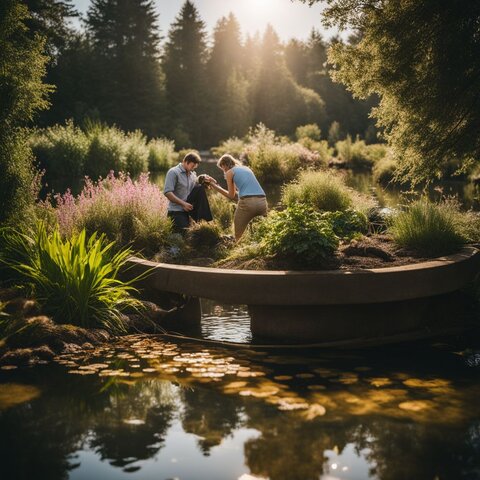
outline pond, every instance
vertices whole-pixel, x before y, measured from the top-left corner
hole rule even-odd
[[[338,351],[294,349],[225,348],[221,345],[204,345],[192,342],[174,343],[158,336],[129,336],[92,350],[61,355],[51,364],[29,368],[0,370],[0,466],[3,480],[39,479],[52,480],[62,479],[223,480],[282,480],[443,479],[467,480],[480,478],[480,352],[478,339],[456,337],[449,343],[421,343],[355,351]],[[204,306],[203,332],[206,338],[249,342],[248,315],[242,307],[219,306],[211,302]]]

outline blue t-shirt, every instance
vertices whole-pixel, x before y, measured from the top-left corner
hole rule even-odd
[[[265,195],[264,191],[260,185],[254,174],[250,168],[243,166],[236,166],[232,168],[233,174],[233,180],[238,190],[239,199],[245,196],[254,195]]]

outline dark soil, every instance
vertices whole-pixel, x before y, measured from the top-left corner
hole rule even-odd
[[[219,268],[250,270],[335,270],[357,270],[400,266],[417,263],[429,260],[428,258],[399,247],[395,244],[390,236],[383,234],[370,235],[341,244],[336,255],[320,264],[306,266],[293,263],[290,259],[282,258],[257,258],[245,260],[239,259],[218,262]]]

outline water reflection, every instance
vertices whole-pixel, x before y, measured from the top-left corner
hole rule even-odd
[[[2,388],[14,378],[17,385],[25,385],[42,395],[24,398],[23,404],[0,403],[0,461],[3,479],[45,478],[50,480],[72,478],[117,478],[139,472],[142,479],[210,479],[267,478],[271,480],[348,479],[478,479],[480,464],[480,416],[478,374],[453,347],[425,345],[411,350],[408,360],[402,347],[390,347],[382,351],[351,353],[302,352],[296,356],[282,352],[233,351],[188,344],[173,344],[149,337],[138,336],[124,339],[86,354],[65,355],[58,358],[58,365],[1,374]]]

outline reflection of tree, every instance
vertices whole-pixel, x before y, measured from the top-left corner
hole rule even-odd
[[[457,480],[462,479],[471,480],[480,478],[480,424],[453,426],[422,424],[407,422],[391,422],[375,419],[359,428],[353,439],[358,449],[368,448],[371,452],[366,457],[376,465],[371,470],[371,474],[382,480],[427,479],[432,479],[436,478]]]
[[[341,428],[335,425],[319,421],[307,421],[298,415],[283,412],[259,404],[247,406],[248,426],[261,431],[261,436],[247,441],[244,446],[246,463],[253,474],[267,477],[273,480],[317,480],[324,471],[324,466],[327,460],[323,452],[336,446],[342,450],[348,442],[351,430],[346,425]]]
[[[97,423],[90,445],[100,453],[102,460],[108,459],[111,465],[121,467],[128,471],[134,471],[141,467],[127,467],[134,462],[150,458],[155,455],[164,444],[166,431],[170,427],[174,412],[174,406],[169,393],[169,382],[140,382],[129,388],[126,392],[118,391],[110,396],[109,404],[97,418]]]
[[[184,410],[182,414],[182,426],[187,433],[192,433],[201,437],[198,441],[199,447],[204,455],[209,455],[212,447],[219,445],[224,438],[231,434],[233,430],[239,427],[241,423],[240,417],[242,405],[238,398],[226,397],[213,390],[199,388],[197,389],[185,389],[182,393]]]
[[[49,394],[0,413],[0,476],[5,479],[26,480],[37,479],[60,480],[68,478],[68,471],[78,466],[70,455],[81,447],[88,429],[94,417],[94,412],[103,409],[105,398],[97,395],[99,386],[97,382],[88,381],[84,378],[72,378],[67,387],[50,371],[47,379],[43,379],[41,374],[36,373],[37,379]]]

